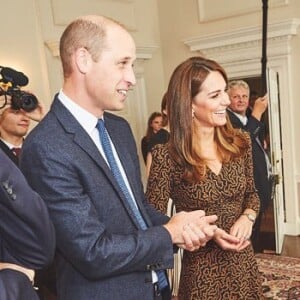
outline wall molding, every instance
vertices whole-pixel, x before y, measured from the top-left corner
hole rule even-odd
[[[198,8],[198,15],[199,23],[207,22],[239,16],[246,15],[256,12],[261,11],[262,7],[262,3],[260,6],[258,1],[250,1],[241,3],[242,1],[227,0],[228,5],[224,7],[219,5],[219,0],[197,0]],[[269,0],[268,5],[269,8],[279,7],[281,6],[285,6],[289,4],[289,0]]]
[[[216,34],[209,35],[190,38],[183,40],[183,43],[189,47],[190,51],[200,51],[205,56],[216,60],[223,63],[242,61],[261,57],[262,33],[262,28],[259,26],[253,26]],[[289,42],[292,36],[296,35],[300,24],[300,19],[293,18],[292,19],[271,23],[268,26],[267,40],[268,40],[267,46],[268,56],[273,56],[288,55],[291,50],[290,44]]]

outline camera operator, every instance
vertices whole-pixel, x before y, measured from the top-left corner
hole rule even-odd
[[[28,132],[30,125],[31,120],[40,121],[44,115],[44,107],[39,103],[37,104],[35,109],[31,112],[27,112],[22,109],[16,109],[12,108],[11,101],[11,96],[7,95],[2,95],[0,98],[0,107],[2,107],[0,110],[0,147],[7,156],[17,165],[19,161],[18,159],[24,139]]]
[[[31,93],[21,90],[21,87],[27,85],[29,81],[26,75],[11,68],[0,66],[0,143],[0,147],[18,167],[18,157],[20,153],[24,138],[29,130],[30,120],[40,121],[44,115],[44,108],[35,96]]]

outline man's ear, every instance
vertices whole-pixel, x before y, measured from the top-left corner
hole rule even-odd
[[[90,54],[85,48],[81,47],[82,48],[77,49],[75,53],[75,61],[76,67],[79,72],[83,74],[86,74],[89,69],[91,63],[91,59],[92,59]]]

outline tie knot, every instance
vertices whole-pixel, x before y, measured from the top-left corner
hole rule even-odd
[[[13,149],[12,147],[12,152],[18,157],[19,156],[21,152],[21,148],[19,147],[14,147]]]

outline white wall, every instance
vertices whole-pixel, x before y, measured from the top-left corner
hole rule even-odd
[[[31,0],[15,0],[7,1],[1,0],[1,28],[0,66],[2,66],[15,68],[16,70],[24,72],[29,78],[29,84],[24,88],[33,92],[43,102],[49,102],[50,95],[48,75],[45,63],[45,54],[40,29],[38,25],[36,12],[35,1]]]

